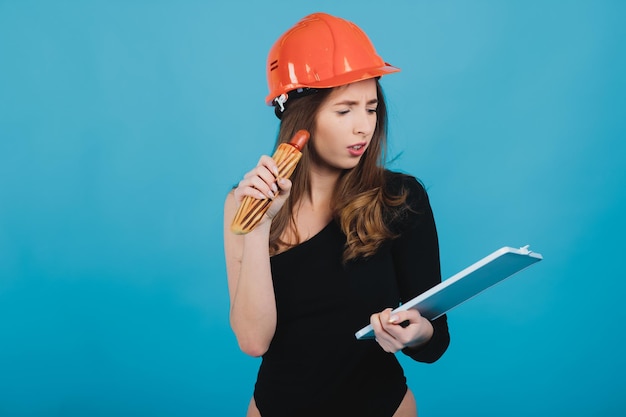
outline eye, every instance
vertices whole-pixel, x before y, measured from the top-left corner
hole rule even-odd
[[[349,113],[350,110],[348,109],[344,110],[338,110],[336,113],[339,115],[344,115],[348,113]]]
[[[377,110],[377,108],[370,108],[366,110],[368,111],[367,112],[371,114],[376,114]]]

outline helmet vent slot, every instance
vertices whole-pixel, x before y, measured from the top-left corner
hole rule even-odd
[[[276,60],[270,63],[270,71],[273,71],[277,69],[278,67],[278,60]]]

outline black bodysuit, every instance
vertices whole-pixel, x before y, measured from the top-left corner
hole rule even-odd
[[[431,209],[425,189],[412,177],[388,172],[388,186],[396,192],[402,186],[409,191],[407,202],[413,210],[390,226],[402,236],[384,244],[373,257],[341,264],[346,238],[334,220],[316,235],[301,244],[271,258],[271,263],[278,318],[276,332],[260,366],[254,396],[262,417],[303,416],[361,416],[383,417],[392,416],[405,395],[407,388],[405,376],[396,356],[386,352],[373,340],[356,340],[354,333],[369,323],[370,314],[395,307],[441,282],[437,234]],[[404,353],[421,362],[434,362],[444,353],[449,343],[446,315],[432,322],[435,334],[427,344],[417,349],[404,349]]]

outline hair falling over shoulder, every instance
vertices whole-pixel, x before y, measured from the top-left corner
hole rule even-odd
[[[399,195],[395,195],[388,189],[384,165],[386,153],[387,116],[383,90],[377,80],[378,103],[377,110],[377,125],[368,149],[357,166],[353,169],[344,171],[340,177],[333,196],[331,206],[334,220],[338,222],[347,239],[343,257],[344,262],[373,255],[385,241],[395,238],[396,234],[389,227],[390,220],[398,215],[406,209],[406,194],[401,190]],[[309,171],[311,162],[317,158],[313,146],[307,146],[298,165],[291,178],[293,185],[289,199],[273,220],[270,235],[270,253],[275,254],[300,242],[295,225],[294,214],[297,202],[310,191]],[[318,109],[333,89],[328,89],[294,100],[283,114],[276,145],[288,141],[298,129],[306,129],[315,137],[315,118]],[[288,242],[283,238],[289,236]]]

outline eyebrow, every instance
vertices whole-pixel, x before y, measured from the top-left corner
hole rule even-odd
[[[343,105],[352,106],[357,105],[360,103],[358,101],[350,100],[345,100],[338,102],[332,104],[335,105]],[[370,100],[365,104],[367,105],[378,104],[378,99],[376,98],[371,100]]]

